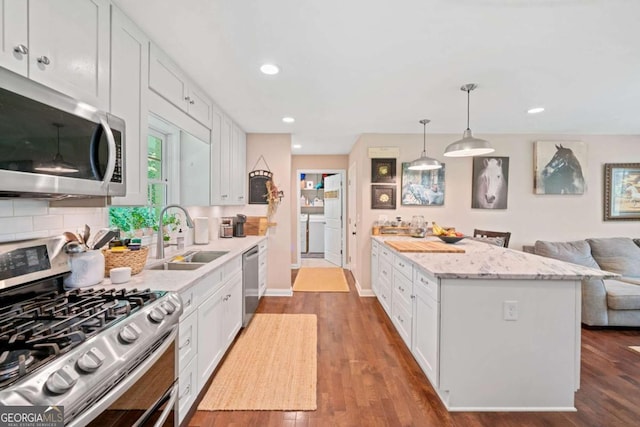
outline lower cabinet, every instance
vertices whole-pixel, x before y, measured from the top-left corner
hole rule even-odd
[[[378,278],[378,267],[379,263],[378,259],[379,245],[376,241],[372,241],[371,260],[371,288],[373,292],[377,297],[379,293],[378,286],[379,281]]]
[[[415,308],[413,316],[413,343],[412,354],[428,378],[435,387],[439,387],[439,318],[440,307],[437,297],[437,283],[438,282],[417,271],[414,286],[414,294]]]
[[[259,299],[266,293],[267,287],[267,278],[268,274],[267,263],[267,240],[265,239],[259,243],[259,272],[258,276],[259,280]]]
[[[184,309],[179,325],[178,358],[179,373],[178,416],[180,423],[185,418],[198,395],[208,381],[231,344],[242,327],[243,311],[242,278],[242,261],[240,255],[202,278],[197,284],[181,293]]]

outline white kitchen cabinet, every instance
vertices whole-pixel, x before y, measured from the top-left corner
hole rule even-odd
[[[109,110],[109,65],[110,53],[109,44],[110,0],[68,0],[61,2],[46,0],[28,0],[28,77],[33,80],[100,109]]]
[[[435,388],[439,386],[439,315],[440,305],[437,299],[439,286],[436,280],[423,273],[418,271],[414,283],[415,307],[413,316],[413,344],[412,353],[417,362],[431,382]]]
[[[371,287],[373,292],[377,297],[379,293],[378,286],[379,281],[378,276],[379,263],[378,259],[379,245],[376,241],[372,241],[371,258]]]
[[[179,330],[178,353],[178,359],[179,369],[183,369],[194,357],[197,353],[197,313],[192,313],[186,317],[183,315],[180,319]]]
[[[215,369],[224,354],[224,345],[225,339],[222,334],[223,331],[220,325],[224,318],[225,308],[223,299],[225,295],[226,288],[220,288],[202,303],[198,306],[198,329],[197,340],[198,344],[197,359],[197,376],[198,392],[202,389]]]
[[[210,129],[212,116],[213,103],[188,77],[169,57],[153,43],[150,43],[149,68],[149,87],[155,92],[205,126]]]
[[[126,196],[112,198],[112,205],[145,205],[147,201],[147,143],[148,121],[148,58],[149,40],[141,30],[116,7],[112,5],[111,34],[111,113],[125,120],[126,126],[125,136],[126,144],[125,170],[127,188]]]
[[[237,271],[226,283],[224,287],[224,293],[223,300],[224,310],[223,317],[220,319],[222,327],[222,334],[224,341],[224,352],[230,346],[238,332],[242,327],[243,316],[242,271]]]
[[[408,348],[412,349],[413,288],[413,265],[405,260],[394,254],[394,261],[392,283],[393,288],[392,295],[391,319]]]
[[[208,206],[210,203],[210,151],[211,147],[210,143],[199,139],[184,131],[180,131],[180,204],[186,206]]]
[[[212,132],[217,134],[212,139],[211,205],[244,205],[246,201],[246,134],[227,116],[217,109],[213,113],[213,127]],[[219,132],[216,132],[216,127],[219,123]]]
[[[391,306],[392,300],[392,268],[390,263],[383,257],[379,257],[379,272],[378,291],[377,298],[389,317],[392,316]]]
[[[197,372],[196,365],[197,361],[194,357],[179,373],[178,388],[178,413],[179,423],[182,423],[196,399],[198,393],[197,388]]]
[[[267,285],[268,270],[267,257],[267,240],[265,239],[259,243],[259,271],[258,275],[259,281],[259,299],[266,293]]]
[[[27,77],[28,71],[28,2],[15,0],[0,0],[0,66]]]

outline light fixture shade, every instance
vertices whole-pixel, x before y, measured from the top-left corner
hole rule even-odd
[[[428,119],[424,119],[419,121],[423,126],[423,150],[420,157],[409,164],[408,169],[411,170],[431,170],[438,169],[442,168],[442,164],[438,160],[428,157],[426,153],[426,124],[431,121]]]
[[[417,159],[411,162],[408,167],[409,170],[431,170],[438,169],[442,168],[442,164],[438,160],[428,157],[425,152],[422,152],[422,155]]]
[[[443,156],[450,157],[465,157],[489,154],[495,151],[495,150],[488,141],[473,137],[470,129],[466,129],[463,135],[463,138],[450,144],[446,149]]]
[[[463,85],[460,89],[463,91],[467,92],[467,129],[464,131],[463,138],[454,142],[446,147],[444,154],[445,157],[466,157],[489,154],[495,151],[495,150],[488,141],[473,137],[469,124],[470,118],[470,92],[478,87],[473,83]]]

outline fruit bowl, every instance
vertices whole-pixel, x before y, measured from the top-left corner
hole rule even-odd
[[[443,241],[447,243],[455,243],[465,238],[465,236],[454,236],[438,235],[437,237],[441,239]]]

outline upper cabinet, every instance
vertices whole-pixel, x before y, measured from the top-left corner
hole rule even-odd
[[[28,73],[28,55],[29,51],[28,36],[28,4],[26,1],[4,0],[0,0],[0,66],[22,75],[26,76]]]
[[[184,131],[180,131],[180,204],[190,206],[208,206],[210,203],[210,144],[197,138],[190,134]]]
[[[125,170],[127,193],[125,197],[117,197],[112,199],[112,205],[144,205],[147,201],[147,144],[148,122],[148,67],[149,41],[145,34],[116,7],[112,5],[111,38],[111,113],[125,120],[126,126],[125,139],[126,143]]]
[[[98,108],[108,111],[109,89],[109,0],[69,0],[62,2],[43,0],[18,1],[14,0],[0,0],[0,65],[51,88]]]
[[[211,128],[212,114],[212,101],[190,81],[185,73],[165,54],[158,47],[151,43],[150,51],[149,70],[149,87],[154,91],[174,105],[208,128]]]
[[[246,134],[227,116],[216,109],[213,113],[212,144],[211,149],[211,205],[246,205]]]

